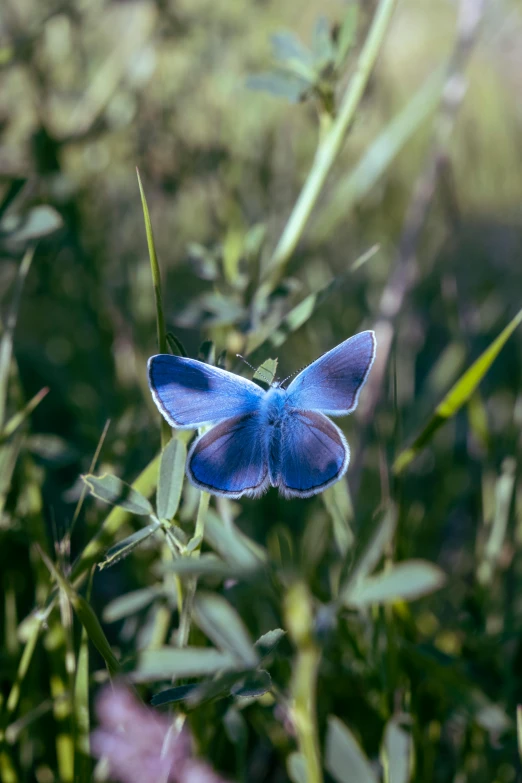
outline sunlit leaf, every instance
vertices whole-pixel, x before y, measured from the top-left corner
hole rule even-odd
[[[163,451],[161,459],[157,497],[157,513],[159,518],[171,520],[176,513],[179,505],[184,478],[186,454],[186,446],[179,438],[172,438]]]
[[[335,64],[337,68],[342,65],[348,53],[354,44],[357,31],[358,17],[359,7],[357,3],[353,2],[348,6],[345,16],[338,33],[337,38],[335,60]]]
[[[275,378],[277,370],[278,360],[276,359],[266,359],[256,370],[252,379],[254,381],[261,381],[268,386],[272,384]]]
[[[292,783],[308,783],[307,765],[305,757],[300,752],[292,752],[287,758],[287,769],[288,775]]]
[[[212,648],[185,647],[187,648],[162,647],[157,649],[147,649],[140,653],[136,661],[128,666],[128,675],[134,682],[149,682],[174,678],[194,677],[213,674],[217,672],[238,669],[240,665],[237,659],[229,653],[222,652]]]
[[[222,597],[213,593],[198,593],[195,603],[194,619],[201,629],[218,648],[232,654],[244,668],[256,666],[259,661],[258,656],[243,622],[234,608]]]
[[[359,581],[348,591],[343,594],[343,600],[348,606],[362,607],[380,603],[388,603],[400,599],[408,601],[413,600],[428,594],[442,587],[446,581],[446,577],[443,571],[433,564],[420,560],[408,560],[392,566],[388,569],[374,576],[365,578]]]
[[[6,239],[9,244],[23,245],[27,243],[40,239],[58,230],[64,224],[60,215],[53,207],[46,205],[40,205],[34,207],[26,214],[22,216],[13,214],[4,217],[0,225],[0,239]]]
[[[334,48],[332,40],[329,20],[325,16],[320,16],[317,21],[314,27],[312,39],[312,51],[318,67],[323,67],[333,59],[334,55]]]
[[[334,537],[337,548],[341,557],[345,557],[353,544],[354,538],[350,523],[353,519],[353,510],[347,482],[342,480],[325,490],[322,494],[322,499],[329,514],[332,520]]]
[[[310,82],[303,78],[292,73],[282,73],[274,71],[250,75],[246,81],[246,85],[249,89],[253,90],[266,92],[276,97],[284,98],[292,103],[298,103],[306,92],[310,87]]]
[[[377,778],[367,758],[348,727],[334,716],[329,716],[326,738],[325,761],[326,769],[338,783],[345,783],[352,781],[359,783],[377,783]]]
[[[275,648],[286,634],[286,631],[280,628],[277,628],[267,632],[257,639],[255,643],[255,646],[263,656],[269,655]]]
[[[468,401],[513,332],[522,321],[522,308],[493,342],[469,368],[461,377],[448,393],[437,407],[432,417],[410,447],[401,452],[395,461],[393,467],[394,473],[399,474],[408,466],[421,450],[432,438],[436,430],[446,421],[455,415],[462,406]]]
[[[122,594],[105,606],[102,617],[105,623],[111,623],[122,619],[138,612],[147,606],[162,593],[157,587],[148,587]]]
[[[232,524],[225,525],[211,509],[207,512],[204,537],[206,542],[221,555],[227,563],[240,569],[253,570],[260,568],[266,560],[266,554],[262,548],[249,539]]]
[[[413,747],[411,734],[402,727],[398,722],[396,718],[392,718],[386,725],[381,752],[381,756],[384,772],[384,783],[408,783],[412,770],[412,755]]]
[[[153,513],[153,508],[149,501],[138,491],[115,476],[110,474],[104,474],[100,476],[96,476],[89,474],[82,477],[92,494],[96,497],[106,502],[120,507],[132,513],[143,515],[149,515]]]

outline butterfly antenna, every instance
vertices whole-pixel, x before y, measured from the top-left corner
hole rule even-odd
[[[308,364],[295,371],[288,376],[279,384],[281,388],[285,386],[283,385],[291,378],[295,376],[301,372],[309,366]]]
[[[255,372],[256,368],[253,367],[242,355],[238,354],[236,354],[236,357],[240,359]]]

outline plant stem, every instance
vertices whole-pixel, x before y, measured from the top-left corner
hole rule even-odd
[[[307,773],[307,783],[322,783],[323,779],[320,754],[317,725],[316,693],[318,669],[320,661],[320,650],[313,636],[313,627],[314,623],[312,601],[308,588],[303,582],[298,582],[291,586],[285,599],[285,618],[289,634],[297,649],[293,671],[291,693],[291,715],[295,726],[299,750],[304,759]]]
[[[288,221],[265,271],[264,294],[273,288],[279,279],[304,230],[306,224],[333,164],[340,151],[348,130],[354,118],[378,55],[397,0],[380,0],[368,35],[359,57],[355,71],[342,98],[336,118],[320,140],[312,167]]]
[[[293,694],[294,700],[293,715],[300,751],[305,760],[307,773],[307,783],[322,783],[323,779],[320,758],[316,717],[316,695],[317,673],[320,660],[320,649],[312,643],[303,647],[298,651],[295,669]]]
[[[185,594],[180,619],[177,643],[178,647],[184,647],[188,644],[194,601],[197,585],[197,577],[193,577],[187,580]],[[195,558],[199,557],[201,549],[201,545],[204,533],[206,516],[210,498],[208,492],[201,492],[194,534],[195,538],[201,537],[201,540],[190,555]]]

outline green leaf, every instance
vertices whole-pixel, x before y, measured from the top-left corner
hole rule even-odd
[[[368,576],[374,569],[392,540],[395,531],[397,518],[396,510],[394,506],[390,505],[381,514],[378,524],[362,554],[358,557],[341,591],[346,596],[354,584]]]
[[[128,676],[135,682],[150,682],[174,678],[193,677],[214,674],[219,671],[228,671],[237,670],[239,666],[238,660],[228,653],[222,652],[212,648],[204,648],[188,647],[184,648],[160,647],[161,648],[144,650],[138,657],[133,668],[128,671]]]
[[[171,520],[175,515],[179,505],[184,478],[186,455],[186,446],[182,441],[174,437],[169,442],[163,451],[161,459],[157,497],[157,514],[160,519]]]
[[[266,552],[246,536],[232,523],[224,524],[221,520],[213,511],[209,510],[206,517],[204,539],[212,548],[220,554],[227,563],[240,569],[251,570],[259,569],[266,560]]]
[[[209,576],[223,579],[234,578],[244,578],[251,575],[256,568],[242,568],[234,566],[211,554],[203,554],[199,558],[187,557],[181,557],[174,561],[166,563],[164,570],[175,573],[180,576]]]
[[[273,55],[276,60],[282,63],[289,69],[295,70],[304,75],[308,73],[312,79],[314,75],[313,66],[313,57],[312,53],[299,39],[292,31],[280,31],[271,36]]]
[[[76,586],[81,582],[92,566],[98,562],[105,550],[113,541],[117,533],[129,518],[129,512],[120,507],[114,507],[106,518],[97,533],[86,546],[73,567],[71,579]],[[147,465],[133,483],[132,487],[141,494],[150,496],[157,486],[160,456],[158,455]]]
[[[261,669],[249,673],[241,680],[234,685],[231,689],[231,693],[238,698],[245,699],[252,699],[257,698],[270,691],[272,684],[272,680],[270,674],[265,670]]]
[[[181,701],[185,698],[199,686],[195,683],[191,684],[183,685],[164,690],[159,693],[154,695],[151,700],[151,704],[154,706],[164,705]]]
[[[266,92],[276,97],[284,98],[292,103],[298,103],[309,89],[311,85],[310,81],[303,78],[292,73],[282,73],[275,71],[270,71],[262,73],[250,75],[246,80],[246,85],[249,90]]]
[[[205,340],[200,346],[198,352],[198,359],[203,362],[211,365],[215,365],[215,343],[211,340]]]
[[[221,596],[211,593],[199,593],[195,599],[194,616],[195,621],[211,641],[220,649],[228,652],[241,663],[244,668],[254,667],[258,664],[259,659],[245,626],[235,609]]]
[[[337,549],[342,558],[345,558],[352,546],[354,541],[354,537],[350,523],[353,519],[353,510],[347,482],[343,479],[330,487],[322,493],[322,499],[327,510],[332,520],[334,537]]]
[[[166,340],[168,347],[170,351],[173,355],[177,355],[183,357],[187,357],[188,355],[181,341],[171,332],[167,332],[166,336]]]
[[[240,669],[232,672],[224,672],[217,674],[214,678],[205,680],[198,684],[196,688],[187,697],[186,702],[188,706],[195,707],[207,701],[221,698],[228,697],[234,684],[243,678],[244,674]]]
[[[320,16],[317,21],[314,27],[312,41],[312,51],[316,62],[316,66],[323,67],[333,60],[334,56],[334,48],[332,40],[329,20],[325,16]]]
[[[396,459],[393,466],[393,472],[398,475],[410,464],[420,451],[431,439],[436,430],[446,421],[455,415],[464,404],[469,401],[481,381],[513,332],[522,321],[522,308],[493,342],[469,368],[461,377],[448,393],[437,407],[432,417],[410,447],[402,451]]]
[[[328,717],[328,725],[326,737],[325,764],[327,770],[338,783],[346,783],[351,780],[355,783],[377,783],[377,778],[368,760],[350,730],[337,717],[332,716]]]
[[[34,248],[30,247],[23,256],[14,285],[10,300],[8,311],[6,315],[3,333],[0,342],[0,428],[3,428],[5,417],[10,370],[12,354],[14,332],[16,324],[19,305],[24,284],[30,268],[34,254]]]
[[[381,754],[382,763],[384,771],[384,783],[409,783],[412,768],[412,752],[413,748],[411,734],[400,726],[396,718],[392,718],[387,724],[385,729]]]
[[[276,628],[267,632],[257,639],[255,643],[255,646],[260,652],[263,657],[268,656],[275,648],[286,634],[286,631],[280,628]]]
[[[292,752],[287,758],[287,769],[288,775],[292,783],[309,783],[308,779],[306,759],[302,753],[296,752]]]
[[[26,404],[22,410],[12,416],[6,423],[4,429],[0,433],[0,443],[1,443],[10,437],[24,422],[31,414],[49,392],[49,387],[44,387]]]
[[[252,379],[254,381],[261,381],[268,386],[271,386],[275,378],[277,370],[278,360],[276,359],[266,359],[256,370]]]
[[[28,213],[22,216],[13,214],[4,217],[0,225],[0,235],[5,235],[7,240],[8,245],[23,245],[37,240],[49,235],[59,229],[63,224],[61,216],[55,209],[48,205],[39,205],[30,209]]]
[[[103,560],[98,565],[99,569],[102,570],[115,564],[129,555],[133,550],[147,539],[160,528],[159,522],[154,522],[149,525],[137,531],[116,544],[108,550]]]
[[[445,583],[446,577],[443,571],[435,565],[422,560],[409,560],[397,564],[386,570],[372,577],[368,577],[356,583],[351,590],[344,594],[343,599],[346,605],[360,607],[376,604],[393,602],[398,599],[407,600],[414,600],[430,593],[442,587]]]
[[[338,33],[337,40],[335,60],[335,65],[338,69],[344,62],[348,53],[354,44],[357,30],[359,6],[353,1],[349,6]]]
[[[144,515],[149,515],[153,514],[153,508],[149,501],[138,491],[112,474],[104,474],[100,476],[96,476],[89,474],[81,477],[94,496],[110,504],[115,505],[135,514]]]
[[[138,612],[150,604],[161,594],[161,590],[157,587],[149,587],[129,592],[118,597],[104,607],[102,618],[107,623],[111,623],[122,619]]]

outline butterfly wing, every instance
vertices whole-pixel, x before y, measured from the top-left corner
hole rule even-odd
[[[345,415],[350,413],[356,408],[360,391],[365,383],[374,360],[376,347],[375,335],[373,331],[364,331],[350,338],[325,354],[299,373],[287,389],[289,407],[304,410],[320,411],[329,415]]]
[[[195,441],[189,453],[187,463],[187,473],[192,483],[201,489],[217,494],[237,498],[244,494],[255,496],[262,494],[269,484],[267,451],[261,428],[260,416],[257,412],[234,417],[218,424]]]
[[[149,386],[154,400],[161,413],[172,427],[193,429],[202,425],[222,421],[231,417],[252,412],[258,409],[264,392],[260,387],[248,380],[219,368],[192,359],[169,355],[157,355],[150,358],[148,364],[148,372]]]
[[[286,412],[282,422],[280,451],[275,455],[271,454],[270,471],[272,478],[272,483],[278,485],[281,493],[287,497],[308,497],[320,492],[341,478],[348,467],[350,452],[343,434],[328,418],[321,413],[312,411],[303,411],[293,409]]]

